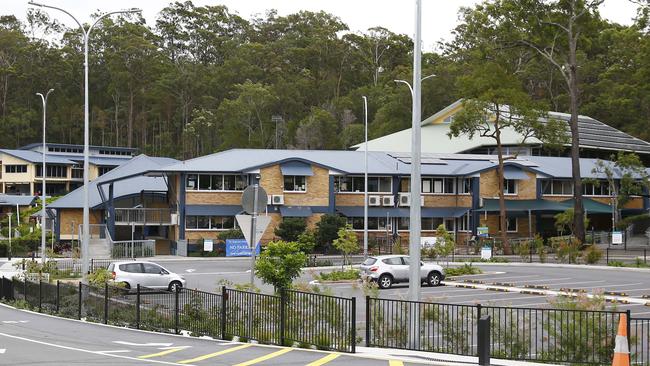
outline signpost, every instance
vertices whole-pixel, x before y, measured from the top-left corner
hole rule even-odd
[[[254,284],[255,251],[253,250],[264,232],[270,223],[270,216],[264,216],[258,217],[258,214],[265,210],[267,203],[267,192],[256,183],[245,189],[242,195],[242,206],[244,211],[250,215],[237,215],[236,219],[251,249],[251,267],[250,284]],[[260,224],[258,230],[258,219]]]
[[[203,251],[205,251],[209,252],[213,251],[213,240],[211,239],[204,239],[203,244]]]
[[[614,245],[618,245],[623,244],[623,232],[621,231],[613,231],[612,234],[612,244]]]

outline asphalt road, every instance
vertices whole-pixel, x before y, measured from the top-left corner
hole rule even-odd
[[[528,285],[546,286],[552,290],[559,290],[563,288],[579,289],[594,294],[605,291],[624,292],[631,297],[640,298],[644,295],[650,295],[650,272],[637,272],[595,269],[586,266],[578,268],[560,268],[537,266],[489,265],[475,264],[485,272],[481,275],[465,276],[460,278],[481,280],[486,283],[503,282],[510,283],[517,287]],[[224,280],[233,284],[250,282],[249,259],[237,258],[227,260],[165,261],[160,263],[172,271],[182,274],[187,280],[187,286],[208,291],[216,291]],[[521,307],[552,307],[553,298],[544,296],[497,292],[485,290],[460,288],[449,286],[422,287],[421,293],[424,300],[429,301],[460,304],[474,304]],[[357,318],[361,323],[364,318],[364,294],[359,285],[345,283],[323,285],[335,295],[346,297],[356,296],[359,302]],[[634,316],[650,318],[650,307],[637,304],[608,304],[607,309],[630,310]],[[379,292],[381,298],[407,299],[408,284],[397,284],[393,288]],[[320,272],[307,269],[296,282],[309,283]],[[271,292],[272,288],[256,278],[256,285],[266,292]]]
[[[129,365],[159,364],[174,365],[234,365],[239,366],[260,365],[307,365],[312,366],[327,365],[337,366],[414,365],[409,363],[354,356],[336,353],[238,343],[159,334],[106,326],[59,318],[17,310],[0,305],[0,365]]]

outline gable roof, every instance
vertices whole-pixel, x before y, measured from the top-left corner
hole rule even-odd
[[[32,205],[36,198],[35,196],[22,195],[18,195],[0,194],[0,206],[27,206]]]
[[[0,149],[0,153],[6,154],[31,163],[42,163],[43,158],[41,153],[28,150],[2,149]],[[67,157],[46,154],[46,163],[57,164],[69,165],[73,165],[78,164]]]
[[[114,181],[114,197],[117,198],[138,194],[143,191],[167,191],[167,184],[164,178],[144,176],[143,173],[149,170],[179,162],[172,158],[150,157],[146,155],[139,155],[120,166],[108,172],[89,183],[89,207],[94,208],[104,203],[98,190],[103,189],[105,197],[108,197],[108,187],[103,185]],[[82,186],[64,196],[48,205],[51,208],[79,208],[83,207],[83,186]]]

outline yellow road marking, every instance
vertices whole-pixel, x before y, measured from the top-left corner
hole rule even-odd
[[[402,361],[394,360],[390,360],[389,362],[389,366],[403,366],[403,362]]]
[[[328,355],[311,363],[310,363],[306,366],[320,366],[325,364],[339,357],[341,355],[337,353],[332,353]]]
[[[188,364],[196,362],[215,357],[225,354],[233,352],[252,346],[252,344],[244,344],[242,345],[230,348],[217,352],[205,355],[190,359],[180,361],[177,363],[184,364]]]
[[[247,366],[259,363],[260,362],[276,357],[289,352],[293,350],[292,348],[285,348],[278,351],[262,356],[252,360],[241,363],[240,363],[233,366]]]
[[[161,352],[146,355],[138,356],[139,359],[145,359],[162,356],[176,352],[184,349],[188,347],[174,347],[176,348],[171,348]]]

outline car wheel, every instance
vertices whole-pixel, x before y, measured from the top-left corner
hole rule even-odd
[[[169,285],[168,287],[169,291],[175,292],[181,289],[182,288],[182,284],[178,281],[172,281]]]
[[[380,276],[378,280],[378,284],[379,288],[383,289],[387,289],[391,287],[393,282],[393,279],[391,275],[387,274],[384,274]]]
[[[427,283],[431,286],[439,286],[441,282],[442,277],[440,273],[436,272],[430,272],[427,278]]]
[[[127,282],[122,282],[123,288],[128,289],[126,290],[130,290],[131,288],[130,284]]]

